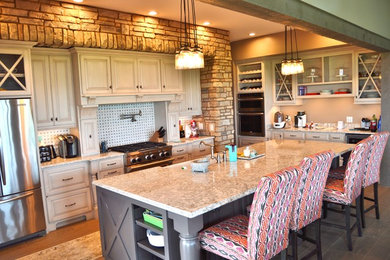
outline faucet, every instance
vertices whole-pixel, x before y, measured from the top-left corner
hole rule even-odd
[[[203,145],[208,146],[211,148],[211,159],[213,159],[217,160],[214,156],[214,145],[212,144],[208,144],[203,141],[202,140],[199,144],[199,148],[203,143]]]

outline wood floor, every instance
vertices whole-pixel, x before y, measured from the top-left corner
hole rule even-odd
[[[353,251],[348,251],[345,236],[345,232],[328,226],[322,226],[322,239],[323,259],[328,260],[340,259],[367,260],[390,260],[390,187],[380,187],[379,191],[381,216],[381,220],[375,220],[374,210],[366,214],[366,227],[363,231],[363,237],[358,237],[356,231],[353,232]],[[27,255],[94,232],[99,229],[97,220],[91,220],[78,223],[61,228],[48,234],[44,237],[36,238],[14,245],[5,248],[0,250],[0,259],[3,260],[13,259]],[[344,217],[329,211],[327,220],[332,220],[340,223],[344,222]],[[299,256],[301,257],[313,247],[306,242],[299,245]],[[366,189],[366,195],[372,195],[372,189]],[[309,227],[308,234],[312,233]],[[279,260],[279,257],[274,258]],[[310,258],[315,260],[315,257]]]

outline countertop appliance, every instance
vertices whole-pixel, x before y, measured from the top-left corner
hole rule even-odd
[[[306,115],[304,111],[301,111],[297,112],[297,114],[294,118],[295,127],[300,128],[304,128],[306,125]]]
[[[52,160],[50,159],[53,159],[57,157],[55,150],[53,145],[48,145],[46,146],[40,146],[39,149],[40,162],[47,162]]]
[[[157,166],[164,166],[171,165],[174,159],[172,156],[172,146],[165,144],[167,143],[151,142],[140,142],[142,143],[137,143],[119,146],[109,148],[112,151],[114,151],[126,153],[125,168],[125,172],[127,173],[143,169],[145,169]]]
[[[58,137],[59,143],[58,141],[59,156],[63,158],[72,158],[78,156],[78,138],[75,136],[70,134],[67,134],[63,135],[59,135]]]
[[[274,114],[274,118],[273,127],[277,129],[284,128],[286,124],[285,118],[283,113],[279,111]]]
[[[42,236],[45,232],[46,227],[43,207],[41,187],[38,165],[38,151],[36,139],[36,135],[31,110],[31,100],[26,98],[24,99],[0,99],[0,204],[0,247],[36,236]]]

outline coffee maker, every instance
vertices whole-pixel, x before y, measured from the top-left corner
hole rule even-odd
[[[274,114],[274,118],[273,127],[278,129],[283,128],[284,128],[286,123],[285,121],[284,114],[281,112],[279,111]]]
[[[306,125],[306,115],[304,111],[300,111],[296,113],[298,114],[294,117],[294,124],[295,122],[294,126],[297,128],[304,128]]]

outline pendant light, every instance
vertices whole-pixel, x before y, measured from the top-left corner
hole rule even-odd
[[[304,71],[303,61],[298,56],[297,38],[296,34],[296,30],[291,27],[289,28],[290,36],[290,59],[287,58],[288,40],[288,26],[285,26],[285,56],[283,60],[282,59],[281,72],[284,75],[289,75],[303,73]],[[294,29],[295,40],[296,54],[296,58],[294,58],[293,43],[293,31]]]
[[[195,69],[204,67],[204,58],[203,53],[201,49],[198,45],[197,37],[196,20],[195,7],[194,0],[180,0],[180,48],[177,52],[175,58],[175,69]]]

